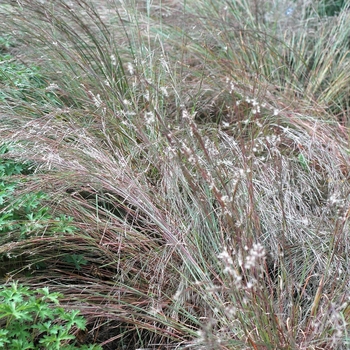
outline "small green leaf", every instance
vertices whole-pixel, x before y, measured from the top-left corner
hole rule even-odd
[[[87,261],[82,254],[74,254],[70,255],[66,255],[64,258],[64,260],[68,263],[74,264],[75,268],[78,270],[80,270],[82,265],[83,266],[86,265],[88,263]]]
[[[50,330],[52,326],[52,321],[48,321],[46,322],[40,323],[36,325],[33,325],[32,327],[33,329],[37,329],[40,331],[38,332],[44,333],[48,333]]]
[[[5,329],[0,329],[0,347],[4,347],[6,343],[9,343],[10,342],[8,338],[8,335],[9,331]]]
[[[74,325],[79,329],[85,329],[86,325],[86,322],[84,318],[77,315],[81,312],[78,310],[73,310],[69,313],[60,314],[63,320],[67,321],[66,327],[69,329]]]
[[[298,158],[298,160],[301,166],[304,170],[309,170],[309,163],[308,161],[302,153],[299,153]]]
[[[39,293],[43,295],[42,300],[47,300],[56,304],[59,304],[59,300],[58,299],[64,296],[60,293],[56,292],[51,293],[50,294],[48,286],[38,290]]]

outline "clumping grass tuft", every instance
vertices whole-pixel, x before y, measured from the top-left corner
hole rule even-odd
[[[45,286],[64,295],[60,302],[66,308],[78,309],[87,321],[87,329],[77,334],[80,344],[98,344],[107,349],[345,349],[349,346],[349,176],[349,92],[349,4],[334,10],[324,6],[326,2],[242,1],[87,1],[3,0],[0,16],[5,19],[4,38],[13,38],[15,46],[6,45],[6,59],[1,58],[0,72],[1,98],[0,114],[1,160],[0,232],[1,281],[6,284],[14,280],[33,289]],[[30,164],[30,171],[11,170],[15,164]]]

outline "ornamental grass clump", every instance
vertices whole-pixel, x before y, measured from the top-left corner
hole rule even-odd
[[[14,37],[18,49],[10,51],[14,61],[39,68],[42,85],[33,85],[17,94],[7,94],[1,107],[0,133],[2,142],[14,144],[5,157],[19,164],[30,163],[33,170],[31,174],[9,174],[8,183],[21,180],[12,193],[14,198],[22,198],[30,193],[44,193],[43,204],[51,218],[45,226],[19,239],[19,225],[7,229],[0,255],[7,263],[0,276],[4,283],[14,279],[34,288],[44,285],[62,294],[61,304],[78,308],[87,321],[87,331],[78,333],[82,344],[97,343],[105,349],[346,349],[349,344],[349,260],[349,169],[348,110],[349,90],[347,5],[335,16],[320,16],[308,2],[289,10],[288,3],[269,1],[200,1],[143,3],[136,1],[57,1],[21,0],[18,4],[8,0],[5,7],[6,25],[3,30]],[[4,215],[11,207],[11,199],[6,199],[8,204],[0,209]],[[10,85],[6,79],[0,81],[7,90]]]

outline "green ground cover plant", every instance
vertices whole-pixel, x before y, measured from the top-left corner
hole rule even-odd
[[[71,234],[76,231],[76,227],[72,223],[73,218],[65,215],[61,215],[53,216],[48,205],[47,207],[44,202],[47,196],[43,191],[21,193],[21,187],[26,184],[29,176],[33,176],[33,172],[35,168],[34,164],[24,162],[22,163],[7,157],[8,153],[17,145],[6,144],[2,144],[0,148],[0,175],[1,179],[0,186],[0,243],[5,247],[14,243],[31,239],[35,241],[39,236],[50,235],[61,235],[65,233]],[[1,255],[0,278],[9,277],[14,266],[20,267],[25,270],[29,268],[39,269],[46,268],[45,257],[37,257],[33,260],[28,257],[24,258],[26,251],[20,253],[13,256],[9,253]],[[76,256],[75,255],[64,255],[59,258],[78,266],[78,262],[72,259]]]
[[[0,82],[1,88],[0,99],[1,103],[13,104],[16,100],[21,99],[29,103],[33,103],[34,100],[36,104],[49,102],[53,104],[57,102],[52,94],[43,88],[47,86],[40,74],[38,67],[34,66],[29,67],[14,59],[12,55],[6,53],[4,54],[0,54]]]
[[[340,2],[195,0],[179,1],[75,1],[4,0],[0,14],[4,18],[2,31],[15,41],[15,51],[4,39],[1,84],[6,94],[0,107],[0,138],[3,143],[2,161],[0,255],[6,267],[1,276],[4,285],[12,279],[34,290],[40,285],[62,295],[60,306],[74,306],[86,320],[86,331],[79,333],[80,344],[98,344],[104,349],[213,349],[347,349],[349,345],[350,296],[349,291],[349,192],[349,100],[350,96],[349,43],[349,6]],[[28,86],[18,87],[15,79],[23,79]]]
[[[85,330],[85,322],[84,318],[78,315],[79,311],[74,310],[70,311],[65,311],[59,304],[59,293],[50,293],[48,288],[46,287],[32,291],[28,288],[17,284],[16,282],[8,286],[2,286],[0,289],[0,321],[1,325],[0,336],[0,345],[2,349],[20,350],[27,349],[43,349],[47,350],[62,349],[101,349],[97,346],[84,346],[80,347],[73,345],[68,345],[67,341],[75,340],[75,336],[71,334],[71,330],[74,326],[78,330]]]

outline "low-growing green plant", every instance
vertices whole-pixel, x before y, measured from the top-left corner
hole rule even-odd
[[[0,37],[0,53],[5,53],[10,49],[13,44],[10,35],[3,35],[1,36]]]
[[[0,102],[5,103],[11,103],[17,99],[20,99],[29,103],[39,103],[46,106],[52,106],[56,107],[63,106],[61,102],[48,86],[47,82],[42,75],[38,66],[34,65],[27,65],[21,62],[10,54],[6,53],[0,53]]]
[[[6,176],[18,175],[23,173],[29,171],[30,167],[30,163],[26,163],[28,164],[17,162],[13,160],[5,158],[7,153],[8,154],[12,147],[12,145],[8,143],[2,143],[0,146],[0,178],[2,178]]]
[[[73,234],[77,229],[72,222],[74,218],[63,214],[54,216],[50,207],[46,205],[47,195],[41,191],[25,192],[18,195],[19,190],[32,174],[35,167],[29,163],[12,160],[8,155],[15,145],[6,144],[2,144],[0,148],[0,238],[1,244],[24,241],[29,238],[40,237],[44,235],[52,235],[61,236],[65,234]],[[2,276],[12,272],[14,268],[10,261],[17,262],[17,257],[8,257],[3,251],[0,255],[0,262],[5,260],[9,267],[5,267],[4,262],[0,271]],[[42,268],[46,267],[45,262],[40,259],[40,262],[33,263],[36,268]],[[72,263],[76,265],[78,262],[74,260]],[[80,258],[79,262],[84,263]]]
[[[0,347],[5,350],[17,350],[34,349],[39,350],[84,349],[97,350],[102,348],[96,345],[84,345],[80,347],[75,345],[76,340],[72,330],[84,330],[86,326],[86,322],[84,318],[79,315],[79,311],[75,310],[66,311],[60,306],[59,299],[62,295],[58,293],[52,292],[46,287],[34,290],[14,282],[10,285],[0,286]]]
[[[30,90],[37,95],[37,91],[33,90],[36,88],[39,88],[44,86],[39,74],[39,70],[36,66],[28,67],[23,64],[18,62],[14,57],[9,54],[2,54],[0,57],[0,83],[2,87],[0,96],[0,100],[3,102],[10,98],[21,98],[25,99]]]
[[[11,159],[4,157],[0,157],[0,176],[2,180],[0,183],[0,233],[13,232],[15,231],[20,232],[20,236],[16,238],[20,240],[31,235],[36,235],[42,232],[50,225],[53,233],[72,233],[77,229],[71,224],[72,218],[63,214],[54,218],[50,212],[50,208],[43,204],[47,196],[43,191],[34,192],[30,192],[14,198],[14,195],[21,182],[15,175],[29,175],[33,166],[32,164],[17,162]],[[0,145],[0,155],[5,156],[10,150],[12,146],[4,144]]]

